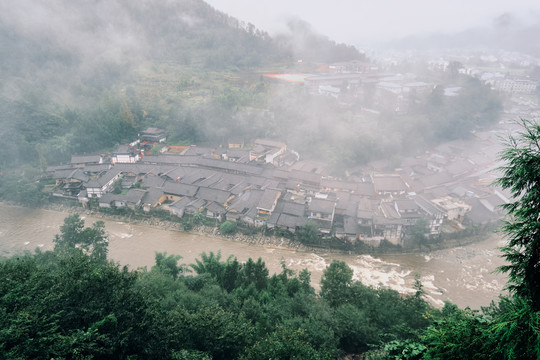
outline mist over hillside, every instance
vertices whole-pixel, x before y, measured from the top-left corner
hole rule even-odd
[[[286,66],[301,58],[317,63],[363,58],[353,47],[335,43],[327,38],[313,33],[307,24],[298,25],[289,33],[280,35],[277,40],[255,27],[216,10],[202,0],[155,1],[85,1],[81,2],[32,0],[23,2],[9,1],[0,3],[0,48],[3,58],[0,64],[0,134],[7,139],[5,155],[0,164],[6,166],[35,161],[42,155],[51,163],[65,159],[72,153],[99,151],[131,140],[143,126],[172,126],[166,122],[172,118],[182,125],[171,125],[183,133],[186,128],[198,127],[189,134],[175,137],[180,141],[213,141],[216,130],[212,125],[218,116],[231,117],[222,108],[233,108],[226,104],[236,94],[227,83],[233,74],[266,67]],[[232,87],[242,87],[242,83],[233,83]],[[218,103],[218,109],[207,102]]]
[[[428,50],[434,51],[451,48],[470,49],[485,49],[514,51],[519,52],[533,56],[540,56],[540,45],[537,41],[533,41],[540,32],[540,20],[537,15],[532,21],[525,21],[512,14],[505,13],[493,20],[492,26],[488,27],[477,27],[453,33],[432,33],[424,35],[409,36],[385,43],[382,47],[389,47],[403,50],[407,49]]]

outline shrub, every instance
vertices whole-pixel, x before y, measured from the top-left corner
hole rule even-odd
[[[228,235],[233,234],[235,233],[237,229],[237,225],[235,222],[231,221],[225,221],[225,222],[221,224],[219,228],[220,232],[224,235]]]

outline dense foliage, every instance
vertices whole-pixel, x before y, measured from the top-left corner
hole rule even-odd
[[[505,257],[509,264],[502,267],[501,271],[509,273],[510,281],[510,289],[523,298],[530,300],[532,308],[540,312],[540,172],[540,124],[526,120],[521,120],[522,129],[517,136],[510,137],[506,148],[501,157],[506,163],[502,169],[503,173],[498,182],[502,187],[511,191],[515,201],[504,206],[511,218],[504,224],[503,231],[509,236],[509,242],[503,249]]]
[[[157,253],[155,267],[131,271],[97,256],[95,251],[106,237],[99,222],[87,229],[79,216],[69,216],[55,240],[55,250],[18,256],[0,261],[0,350],[5,358],[32,358],[39,359],[60,358],[98,359],[113,358],[232,359],[260,359],[263,353],[265,358],[284,359],[332,359],[346,352],[361,353],[388,340],[417,341],[419,332],[432,322],[426,314],[436,312],[421,299],[421,294],[403,297],[394,291],[372,289],[352,280],[352,270],[343,262],[334,262],[326,272],[320,297],[310,285],[310,274],[305,270],[296,275],[284,266],[281,273],[271,275],[261,259],[240,263],[233,256],[223,261],[219,253],[203,253],[196,263],[189,266],[179,264],[180,256]]]
[[[501,269],[510,272],[510,294],[480,311],[462,310],[447,302],[442,310],[435,310],[423,300],[422,283],[415,282],[416,293],[405,296],[391,290],[370,288],[353,279],[353,271],[345,262],[335,261],[324,271],[320,293],[316,294],[310,283],[310,274],[305,269],[296,275],[283,264],[282,273],[270,275],[262,258],[241,263],[232,256],[223,261],[220,253],[205,253],[190,266],[179,264],[180,256],[156,253],[156,265],[149,269],[129,270],[106,260],[107,237],[101,222],[88,229],[77,215],[68,217],[55,239],[55,251],[18,256],[0,261],[0,351],[7,359],[24,358],[46,359],[51,358],[104,359],[108,358],[249,359],[269,358],[276,359],[334,359],[345,354],[362,354],[370,359],[540,359],[540,314],[536,289],[537,273],[537,210],[538,140],[540,128],[536,123],[522,121],[524,132],[512,139],[502,158],[507,161],[500,182],[505,188],[511,188],[516,197],[507,208],[511,217],[504,229],[511,241],[503,249],[509,264]]]

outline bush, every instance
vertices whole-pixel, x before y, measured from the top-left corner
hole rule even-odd
[[[219,228],[220,232],[224,235],[228,235],[233,234],[235,233],[237,229],[237,225],[235,222],[231,221],[225,221],[225,222],[221,224]]]

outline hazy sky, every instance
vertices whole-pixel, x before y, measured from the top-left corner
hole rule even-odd
[[[256,27],[268,31],[271,35],[282,28],[287,19],[293,17],[299,18],[311,24],[314,30],[336,41],[361,46],[420,33],[433,32],[451,33],[479,26],[492,26],[495,19],[506,13],[511,14],[523,22],[538,22],[540,18],[540,0],[323,0],[205,0],[212,6],[241,20],[253,23]]]

